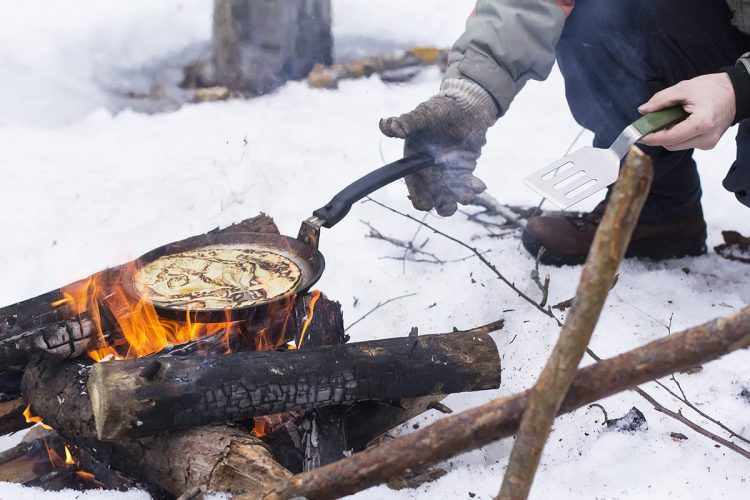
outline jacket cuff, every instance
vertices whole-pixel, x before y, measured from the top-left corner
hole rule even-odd
[[[504,115],[518,91],[518,87],[516,83],[508,72],[487,56],[472,49],[468,49],[459,60],[449,66],[444,77],[444,81],[450,79],[463,79],[475,82],[488,92],[494,100],[497,107],[499,116]]]
[[[735,124],[744,119],[750,117],[750,74],[744,61],[740,60],[735,66],[724,68],[723,69],[728,75],[734,88],[735,94],[736,113],[734,120]]]

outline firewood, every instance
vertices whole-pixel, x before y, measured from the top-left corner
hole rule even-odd
[[[90,397],[85,387],[86,377],[91,366],[74,360],[63,363],[44,363],[28,368],[24,376],[24,393],[32,408],[33,413],[55,428],[66,441],[83,450],[97,460],[109,464],[112,468],[161,488],[176,496],[194,487],[204,487],[208,490],[238,492],[259,488],[266,488],[290,474],[285,468],[276,462],[267,445],[248,433],[249,429],[226,426],[205,427],[186,431],[163,432],[155,436],[116,444],[105,443],[94,439],[95,426]],[[329,331],[321,331],[321,327],[341,320],[339,305],[321,297],[316,307],[319,320],[311,322],[307,332],[311,344],[333,334]],[[185,349],[190,358],[200,358],[191,349]],[[343,323],[338,330],[343,337]],[[335,318],[326,322],[321,318]],[[217,359],[211,355],[203,358]]]
[[[164,430],[246,419],[251,417],[373,400],[383,400],[488,389],[499,387],[500,368],[498,350],[489,334],[468,336],[458,333],[381,340],[327,347],[308,351],[232,353],[221,357],[150,357],[124,361],[98,363],[92,367],[87,384],[96,421],[97,437],[102,440],[115,441],[148,436]],[[153,363],[161,363],[156,377],[141,376]]]
[[[98,346],[101,339],[88,312],[79,314],[65,305],[54,306],[65,298],[61,288],[24,301],[0,309],[0,391],[11,397],[18,395],[20,390],[20,375],[27,364],[43,356],[47,356],[60,360],[78,357],[87,351]],[[249,232],[278,232],[273,220],[264,213],[223,229],[215,229],[206,234]],[[111,282],[119,279],[119,270],[129,265],[125,264],[99,273],[62,288],[80,286],[92,278],[96,277],[104,282]],[[117,342],[118,333],[116,325],[110,324],[106,314],[102,316],[102,337],[112,344]],[[191,237],[179,243],[188,243],[198,237]]]
[[[85,459],[81,465],[92,472],[108,486],[112,487],[118,475],[109,482],[106,477],[110,468],[139,479],[147,485],[159,488],[175,496],[196,487],[225,491],[240,492],[276,481],[290,474],[273,459],[266,445],[241,428],[220,426],[177,432],[165,432],[151,438],[133,441],[120,445],[113,445],[85,437],[94,435],[94,421],[89,398],[82,375],[90,369],[89,360],[85,358],[62,361],[44,357],[33,360],[36,364],[25,371],[26,386],[25,397],[32,407],[33,413],[57,429],[64,440],[81,451]],[[270,217],[261,215],[223,229],[220,232],[279,232]],[[220,341],[216,338],[206,338],[194,348],[181,346],[173,350],[189,354],[210,350]],[[305,309],[303,304],[297,307],[290,318],[291,329],[301,327]],[[313,338],[324,335],[317,331],[318,323],[313,322],[307,332]]]
[[[623,258],[650,188],[653,172],[652,159],[634,146],[628,154],[618,180],[610,196],[601,222],[598,227],[585,264],[571,309],[555,346],[544,368],[530,392],[527,409],[523,417],[510,457],[498,498],[505,500],[523,500],[527,497],[546,442],[554,420],[576,374],[576,370],[587,348],[608,294],[614,283],[619,265]]]
[[[181,432],[164,432],[150,438],[130,441],[114,445],[94,440],[95,425],[89,396],[85,389],[85,380],[81,377],[88,372],[89,367],[76,360],[64,363],[44,364],[28,368],[24,376],[24,392],[34,412],[55,429],[66,441],[84,450],[95,458],[128,475],[157,486],[176,496],[196,486],[207,485],[210,490],[237,492],[245,491],[263,485],[269,486],[290,473],[276,462],[265,444],[242,429],[225,426],[207,427]]]
[[[11,400],[0,402],[0,435],[4,435],[22,430],[34,424],[32,423],[27,423],[22,414],[27,404],[20,398]]]
[[[299,474],[269,490],[261,497],[267,500],[275,500],[302,497],[320,499],[339,498],[384,482],[408,470],[421,470],[461,453],[481,447],[499,439],[512,436],[516,431],[527,405],[529,391],[523,391],[441,419],[408,435],[381,444],[309,473]],[[731,352],[750,347],[750,306],[729,317],[717,319],[649,343],[643,346],[578,370],[578,371],[558,413],[560,415],[646,382],[666,376],[672,373],[716,359]],[[248,500],[260,498],[258,494],[251,496],[237,496],[236,500]]]

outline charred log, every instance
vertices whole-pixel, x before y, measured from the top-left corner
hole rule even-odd
[[[21,398],[0,402],[0,435],[4,435],[22,430],[33,425],[25,421],[23,414],[26,404]]]
[[[499,384],[500,364],[497,348],[489,335],[466,336],[460,333],[391,339],[328,347],[308,351],[232,353],[219,359],[168,356],[157,358],[161,365],[158,375],[151,380],[141,375],[156,358],[144,358],[127,361],[99,363],[93,366],[87,384],[96,421],[96,434],[101,440],[112,441],[148,436],[166,429],[186,428],[213,423],[242,420],[257,416],[373,400],[386,400],[496,388]]]
[[[49,364],[28,368],[24,376],[24,392],[35,414],[40,415],[47,424],[53,426],[66,441],[90,454],[94,459],[126,474],[157,486],[176,496],[196,486],[208,485],[209,489],[234,492],[247,491],[262,484],[269,485],[290,474],[274,460],[267,447],[258,439],[241,429],[223,426],[203,428],[180,432],[165,432],[149,438],[114,445],[94,440],[95,424],[89,396],[85,389],[85,379],[90,367],[75,361],[59,364]]]

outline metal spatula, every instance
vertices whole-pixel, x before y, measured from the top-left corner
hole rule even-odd
[[[628,126],[617,138],[609,149],[585,147],[572,153],[525,178],[524,183],[559,207],[565,209],[607,187],[617,180],[621,161],[625,156],[632,145],[642,137],[684,120],[690,115],[678,105],[647,114]]]

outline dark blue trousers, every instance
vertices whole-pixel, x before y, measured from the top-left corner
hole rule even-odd
[[[648,100],[654,93],[684,80],[705,74],[718,72],[722,67],[733,65],[739,56],[750,50],[750,39],[731,24],[732,12],[723,0],[577,0],[575,9],[567,21],[557,48],[557,60],[565,81],[566,98],[577,122],[595,133],[594,146],[608,148],[622,130],[640,116],[636,108]],[[701,193],[700,181],[691,150],[671,152],[659,147],[641,146],[654,160],[655,175],[651,191],[642,213],[641,222],[649,224],[671,222],[678,219],[700,201]],[[750,196],[728,185],[734,172],[739,186],[745,175],[750,189],[750,122],[746,119],[740,126],[737,145],[738,155],[725,184],[745,204],[750,206]]]

